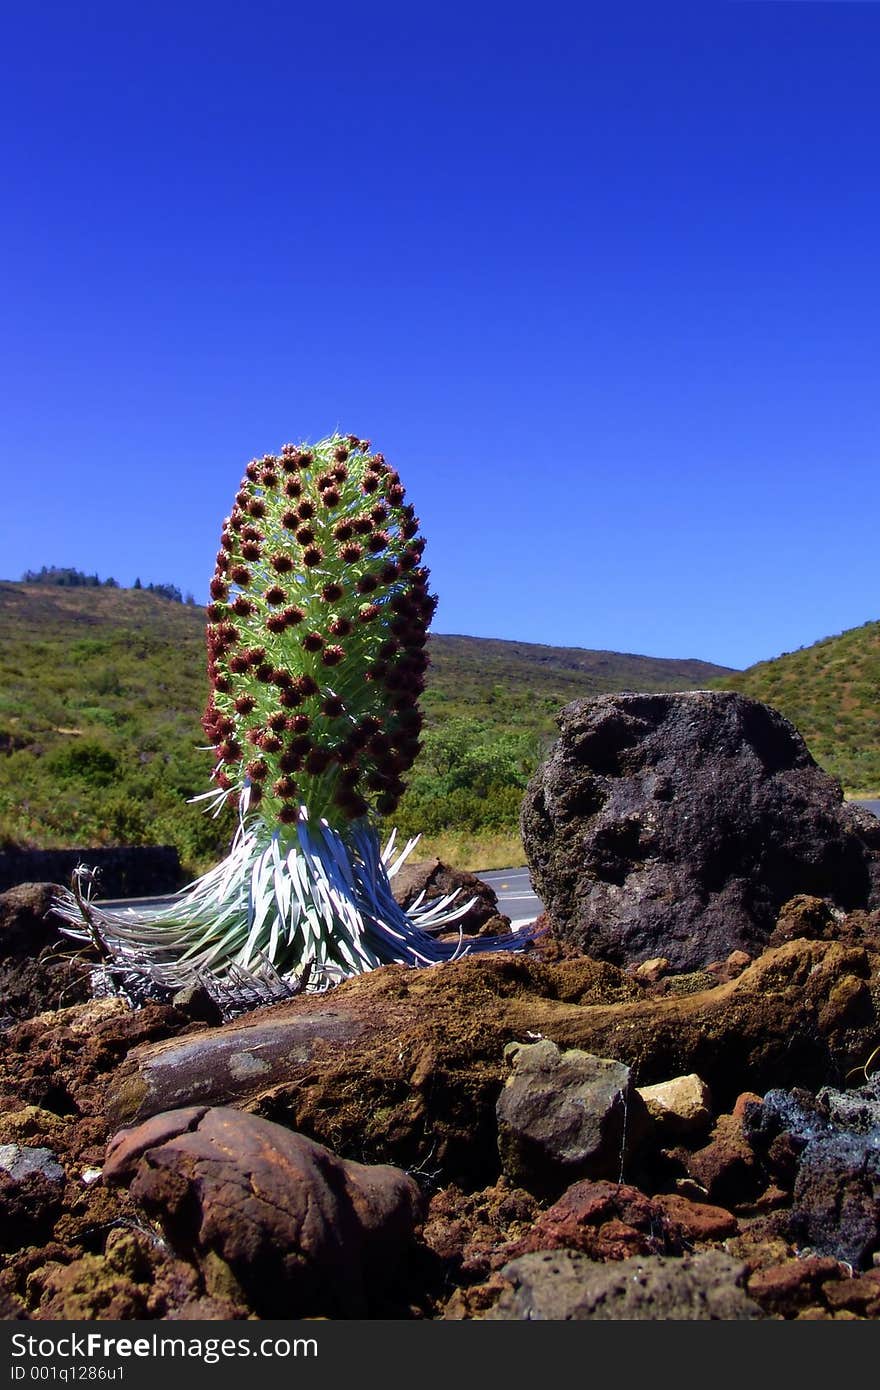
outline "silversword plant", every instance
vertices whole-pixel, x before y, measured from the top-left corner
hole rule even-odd
[[[394,898],[389,881],[416,841],[395,855],[393,834],[383,852],[375,822],[393,814],[404,788],[403,778],[418,752],[427,631],[437,601],[429,591],[419,524],[396,471],[364,439],[336,434],[313,445],[288,446],[249,464],[222,530],[208,611],[208,672],[213,690],[202,722],[216,754],[212,790],[201,797],[215,813],[230,799],[239,805],[239,828],[228,857],[169,904],[150,911],[102,911],[76,888],[58,904],[73,933],[91,938],[116,972],[175,988],[199,979],[230,1008],[302,987],[319,988],[385,963],[434,964],[466,950],[507,949],[525,944],[523,934],[460,943],[437,940],[436,931],[450,927],[466,911],[447,898],[403,912]]]

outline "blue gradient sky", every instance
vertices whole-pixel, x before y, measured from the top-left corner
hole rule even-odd
[[[877,177],[880,4],[444,4],[377,4],[221,3],[43,4],[3,9],[4,213],[0,226],[4,313],[0,453],[5,481],[0,575],[52,563],[176,584],[204,601],[221,524],[248,458],[334,429],[367,435],[399,469],[429,541],[426,556],[440,600],[434,630],[748,664],[877,617],[880,184]]]

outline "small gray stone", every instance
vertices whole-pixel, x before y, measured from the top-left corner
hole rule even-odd
[[[15,1181],[21,1181],[34,1174],[38,1174],[50,1181],[65,1181],[65,1172],[51,1149],[39,1147],[32,1147],[14,1144],[0,1145],[0,1170],[7,1172]]]
[[[619,1181],[625,1162],[652,1125],[645,1106],[633,1085],[630,1070],[624,1064],[575,1049],[562,1052],[548,1039],[530,1045],[511,1044],[504,1054],[513,1066],[496,1105],[499,1151],[504,1171],[514,1183],[540,1194],[556,1194],[575,1181],[586,1178]]]
[[[203,985],[193,984],[182,989],[173,996],[171,1004],[194,1020],[218,1026],[222,1021],[222,1010]]]

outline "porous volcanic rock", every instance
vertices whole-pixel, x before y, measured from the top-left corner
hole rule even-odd
[[[388,1166],[370,1166],[343,1160],[321,1145],[259,1117],[226,1108],[190,1107],[158,1115],[135,1129],[120,1132],[111,1142],[104,1168],[105,1181],[129,1183],[132,1197],[162,1224],[174,1247],[192,1253],[203,1268],[222,1261],[261,1317],[350,1316],[377,1315],[395,1285],[402,1286],[415,1223],[423,1212],[419,1186],[402,1171]]]
[[[862,1087],[846,1093],[827,1086],[813,1096],[803,1090],[767,1092],[761,1104],[749,1108],[744,1117],[744,1136],[763,1160],[770,1174],[782,1185],[793,1189],[793,1202],[789,1222],[789,1238],[821,1255],[841,1260],[858,1269],[868,1269],[880,1251],[880,1078],[874,1078]]]
[[[742,1202],[758,1196],[762,1186],[762,1177],[751,1145],[744,1130],[745,1117],[750,1106],[760,1102],[760,1096],[744,1092],[738,1099],[731,1114],[719,1115],[707,1144],[689,1155],[686,1161],[687,1172],[707,1193],[710,1201],[719,1201],[722,1205],[738,1200]]]
[[[611,694],[568,704],[556,718],[562,734],[529,784],[522,806],[521,829],[532,878],[557,936],[593,956],[624,965],[664,956],[676,971],[692,971],[742,950],[754,957],[767,945],[782,905],[799,893],[826,899],[845,911],[880,908],[880,822],[863,808],[845,805],[840,785],[817,766],[796,729],[773,708],[735,692],[691,691],[671,694]]]
[[[678,1258],[660,1255],[630,1258],[616,1263],[598,1264],[579,1251],[561,1250],[524,1255],[503,1268],[501,1274],[509,1286],[484,1317],[489,1320],[747,1320],[762,1316],[759,1307],[746,1295],[743,1286],[747,1273],[746,1265],[717,1250]]]
[[[528,1232],[507,1248],[505,1264],[526,1253],[556,1249],[578,1250],[597,1261],[621,1260],[639,1255],[658,1254],[681,1254],[683,1248],[675,1222],[669,1219],[664,1207],[633,1186],[604,1180],[599,1182],[584,1181],[573,1184],[551,1208],[541,1213]]]

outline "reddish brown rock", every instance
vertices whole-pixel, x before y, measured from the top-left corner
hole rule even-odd
[[[670,964],[669,960],[664,956],[657,956],[644,961],[634,967],[630,967],[631,972],[635,978],[645,985],[652,985],[657,983],[667,974]]]
[[[716,1200],[723,1205],[745,1203],[757,1196],[764,1185],[764,1180],[752,1147],[743,1130],[743,1121],[746,1105],[760,1105],[761,1097],[750,1093],[745,1093],[738,1098],[733,1114],[720,1116],[713,1130],[708,1144],[687,1157],[687,1166],[690,1176],[704,1188],[710,1200]]]
[[[669,1227],[680,1241],[712,1241],[724,1239],[735,1234],[738,1228],[737,1217],[727,1209],[706,1203],[697,1202],[676,1193],[654,1195],[652,1200],[656,1207],[660,1208],[665,1215]]]
[[[365,1316],[383,1308],[404,1273],[416,1221],[421,1214],[421,1195],[414,1181],[396,1169],[345,1162],[322,1146],[260,1118],[234,1110],[194,1107],[155,1117],[139,1130],[120,1133],[110,1144],[104,1174],[106,1181],[129,1183],[132,1196],[161,1221],[175,1249],[191,1251],[204,1272],[211,1260],[224,1262],[260,1317]]]
[[[442,1189],[431,1198],[428,1216],[422,1234],[422,1241],[441,1266],[441,1287],[447,1290],[450,1278],[465,1284],[484,1279],[507,1258],[506,1253],[512,1243],[529,1230],[539,1209],[536,1199],[524,1190],[513,1187],[503,1177],[494,1185],[475,1193],[465,1193],[454,1184]]]
[[[831,1278],[840,1276],[840,1267],[836,1261],[828,1258],[810,1257],[770,1266],[750,1274],[747,1283],[748,1294],[767,1311],[783,1317],[793,1317],[800,1309],[816,1302],[823,1285]]]
[[[581,1251],[596,1260],[622,1260],[636,1255],[682,1253],[682,1245],[662,1205],[633,1186],[606,1181],[584,1182],[573,1184],[550,1209],[540,1215],[531,1230],[507,1249],[505,1258],[512,1259],[529,1252],[562,1248]]]
[[[826,1302],[832,1310],[848,1310],[861,1316],[873,1318],[880,1317],[880,1269],[875,1268],[852,1278],[839,1277],[825,1283],[822,1291]]]
[[[745,951],[735,950],[730,953],[725,960],[710,963],[706,968],[721,984],[736,978],[751,964],[753,957]]]

